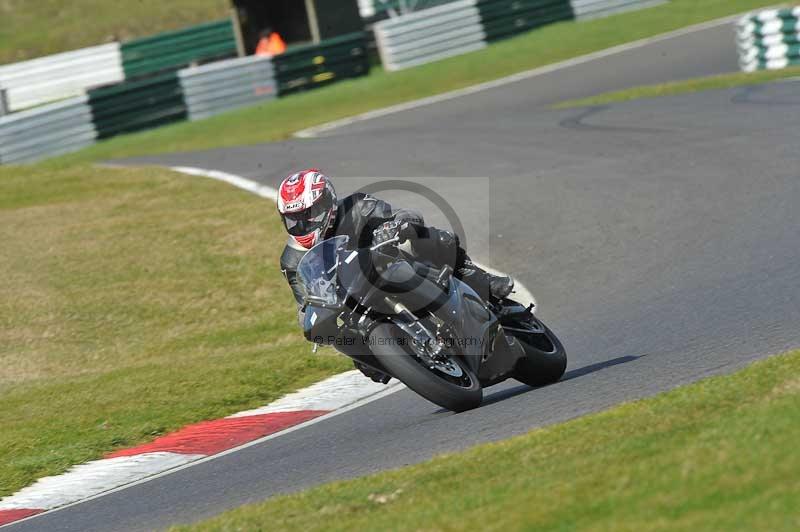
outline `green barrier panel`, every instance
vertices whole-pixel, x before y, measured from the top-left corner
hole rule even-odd
[[[773,12],[768,10],[769,15],[768,19],[778,18],[783,19],[797,19],[800,14],[800,7],[796,8],[787,8],[779,9]],[[757,14],[756,16],[750,18],[755,22],[761,22]]]
[[[776,58],[768,55],[775,49],[780,50],[780,57],[777,58],[795,58],[800,57],[800,44],[796,44],[792,45],[787,45],[784,51],[783,47],[778,48],[770,47],[763,47],[757,46],[756,58],[765,60],[774,59]]]
[[[771,70],[786,68],[796,66],[800,66],[800,56],[795,56],[777,60],[767,60],[759,59],[757,62],[757,69],[762,70],[773,69]]]
[[[315,45],[305,45],[288,49],[286,53],[277,56],[272,60],[280,96],[298,91],[311,89],[343,79],[355,77],[367,74],[369,69],[366,45],[366,36],[362,31],[329,39]]]
[[[752,14],[739,20],[736,25],[740,67],[747,72],[766,69],[773,70],[781,69],[800,64],[800,6],[791,9],[773,10],[767,10]]]
[[[800,31],[800,22],[796,19],[777,19],[779,20],[766,22],[753,22],[754,28],[752,34],[757,37],[764,37],[776,34],[790,34]]]
[[[403,8],[409,4],[409,2],[401,2],[401,0],[382,0],[379,2],[373,0],[374,7],[376,14],[382,14],[392,10],[397,14],[404,14]],[[412,12],[415,12],[434,7],[455,1],[456,0],[418,0],[414,3]]]
[[[94,124],[99,138],[106,138],[119,134],[142,130],[185,119],[188,114],[177,73],[171,72],[143,80],[128,82],[92,90],[88,94]]]
[[[783,34],[777,34],[766,37],[756,37],[749,39],[740,40],[740,42],[752,42],[753,45],[759,47],[769,47],[783,44],[790,45],[800,44],[800,33],[785,33]]]
[[[127,79],[133,79],[164,71],[180,69],[194,62],[202,62],[236,55],[236,46],[232,23],[226,20],[203,24],[176,31],[163,33],[149,37],[129,41],[121,45],[123,68]]]
[[[505,38],[556,22],[575,19],[574,13],[569,0],[480,0],[477,5],[486,35],[486,41],[490,42]]]

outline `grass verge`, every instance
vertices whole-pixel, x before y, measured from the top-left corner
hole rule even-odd
[[[636,87],[619,91],[615,91],[586,98],[566,101],[553,106],[556,110],[576,107],[600,105],[645,98],[684,94],[716,89],[722,89],[759,84],[784,79],[800,77],[800,68],[790,68],[776,71],[763,71],[752,73],[739,73],[707,77],[689,80],[653,85]]]
[[[229,15],[229,3],[225,0],[140,0],[125,2],[124,6],[107,0],[2,0],[0,4],[0,65],[113,41],[151,35],[159,32],[223,18]]]
[[[175,531],[298,530],[462,530],[477,527],[482,530],[667,530],[797,530],[800,525],[800,485],[797,481],[800,459],[795,447],[800,434],[800,350],[760,362],[733,375],[712,378],[647,399],[625,404],[601,413],[535,431],[512,440],[480,446],[463,453],[439,457],[427,463],[359,479],[325,485],[306,492],[236,509],[193,527],[177,527]]]
[[[85,462],[116,448],[133,445],[188,424],[265,404],[283,394],[347,368],[346,359],[330,355],[314,356],[297,332],[294,304],[277,265],[285,235],[270,203],[224,184],[200,178],[189,178],[158,169],[115,169],[80,167],[51,171],[35,167],[0,167],[0,427],[0,496],[8,495],[41,476],[60,473],[73,464]]]
[[[242,145],[286,139],[298,130],[367,111],[456,89],[604,49],[617,45],[751,9],[774,4],[772,0],[674,0],[661,6],[602,19],[554,24],[493,45],[481,51],[398,72],[388,73],[376,68],[368,77],[338,83],[327,88],[293,96],[196,122],[185,122],[142,133],[118,137],[57,160],[60,164],[91,161],[132,156]],[[731,46],[735,45],[732,35]]]

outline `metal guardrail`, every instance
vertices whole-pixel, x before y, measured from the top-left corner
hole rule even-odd
[[[570,0],[576,19],[581,20],[604,17],[627,11],[634,10],[643,9],[665,3],[668,0]]]
[[[740,66],[743,71],[749,72],[768,69],[773,70],[800,65],[800,6],[789,9],[776,9],[766,10],[748,15],[739,20],[737,24],[737,42]]]
[[[89,91],[89,103],[98,138],[107,138],[118,134],[133,132],[158,126],[186,119],[187,113],[182,91],[176,72],[170,72],[142,80],[130,81]]]
[[[359,11],[362,17],[367,20],[383,19],[389,17],[395,17],[426,9],[455,1],[453,0],[358,0]]]
[[[250,56],[217,62],[202,66],[180,70],[178,74],[190,120],[195,120],[215,115],[236,108],[255,104],[259,102],[277,97],[277,87],[271,58]]]
[[[476,6],[478,0],[462,0],[377,23],[374,28],[379,51],[384,68],[390,71],[395,71],[480,49],[487,46],[479,12]]]
[[[86,96],[79,96],[59,102],[0,117],[0,164],[32,162],[47,157],[75,151],[94,143],[97,135],[92,120],[91,112]]]
[[[487,42],[491,42],[510,37],[550,24],[566,20],[572,20],[574,16],[569,0],[479,0],[478,5]]]
[[[629,10],[646,8],[663,3],[669,0],[460,0],[379,22],[373,26],[380,55],[385,69],[392,71],[410,67],[481,49],[489,43],[557,22],[606,16]]]
[[[7,92],[5,89],[0,86],[0,117],[9,114],[10,112],[8,105]]]
[[[7,90],[7,94],[9,111],[13,112],[45,103],[82,94],[86,89],[106,84],[121,82],[124,78],[119,43],[111,43],[105,45],[97,46],[43,57],[27,61],[0,66],[0,86]]]
[[[230,19],[198,25],[175,31],[166,32],[155,35],[126,42],[121,45],[122,60],[126,79],[133,79],[166,71],[174,71],[187,66],[194,62],[206,62],[211,60],[234,56],[237,52],[233,26]]]

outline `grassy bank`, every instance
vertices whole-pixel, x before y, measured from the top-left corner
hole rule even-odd
[[[118,170],[78,167],[53,172],[34,167],[1,167],[0,178],[0,427],[0,496],[10,494],[40,476],[54,474],[116,448],[142,442],[186,424],[261,405],[285,393],[348,367],[345,359],[328,354],[313,356],[297,331],[293,301],[277,266],[285,236],[271,203],[225,184],[154,169]]]
[[[662,6],[591,21],[558,23],[493,45],[484,50],[399,72],[387,73],[377,68],[366,78],[342,82],[327,88],[290,97],[193,123],[180,123],[149,132],[125,136],[101,143],[78,154],[62,158],[61,162],[82,162],[121,157],[232,146],[286,139],[298,130],[355,114],[471,85],[705,21],[772,4],[769,0],[674,0]]]
[[[709,379],[648,399],[537,431],[508,441],[478,447],[464,453],[444,456],[423,464],[356,480],[327,485],[303,493],[237,509],[199,525],[175,530],[231,531],[242,530],[449,530],[647,530],[797,530],[800,525],[800,485],[797,481],[800,457],[795,449],[800,433],[800,351],[762,361],[734,375]]]
[[[562,109],[575,107],[601,105],[637,99],[691,93],[708,90],[732,88],[769,82],[784,79],[800,77],[800,68],[789,68],[775,71],[762,71],[751,73],[739,73],[707,77],[690,80],[636,87],[602,94],[587,98],[566,101],[553,106],[557,109]]]
[[[141,0],[119,3],[106,0],[2,0],[0,4],[0,64],[10,63],[113,41],[151,35],[160,32],[227,17],[230,4],[225,0]]]

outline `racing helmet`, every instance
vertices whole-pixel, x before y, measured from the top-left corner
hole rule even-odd
[[[300,246],[309,249],[321,241],[335,219],[337,207],[337,200],[334,188],[329,178],[316,169],[309,169],[291,175],[284,179],[279,188],[277,202],[277,206],[284,225],[288,233]]]

